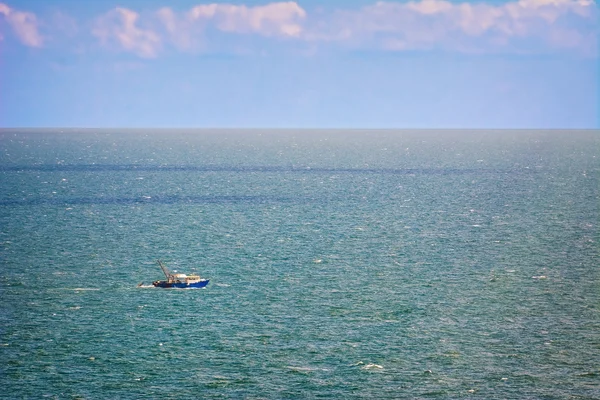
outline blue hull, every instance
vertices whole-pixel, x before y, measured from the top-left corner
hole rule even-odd
[[[201,288],[207,286],[209,282],[209,280],[200,280],[202,281],[186,284],[187,283],[177,282],[170,283],[166,281],[157,281],[153,282],[154,287],[169,288]]]

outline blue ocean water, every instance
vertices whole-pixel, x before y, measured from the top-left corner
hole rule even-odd
[[[237,130],[105,131],[91,130],[0,131],[0,398],[112,399],[163,398],[379,398],[600,399],[600,132],[588,131],[297,131]],[[204,290],[169,290],[140,287],[162,277],[156,258],[179,272],[195,272],[212,281]]]

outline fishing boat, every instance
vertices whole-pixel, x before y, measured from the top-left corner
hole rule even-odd
[[[209,279],[201,279],[200,275],[194,274],[189,275],[178,273],[174,274],[169,271],[163,263],[159,260],[157,260],[159,265],[166,277],[166,280],[158,280],[153,282],[152,285],[155,287],[166,288],[200,288],[204,287],[209,284]]]

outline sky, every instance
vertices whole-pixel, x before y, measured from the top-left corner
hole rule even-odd
[[[300,128],[547,129],[600,129],[599,43],[600,15],[597,3],[591,0],[566,0],[452,1],[440,0],[382,1],[372,0],[224,1],[178,0],[0,0],[0,127]]]

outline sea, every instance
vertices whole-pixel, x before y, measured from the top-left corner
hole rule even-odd
[[[600,131],[339,130],[143,129],[1,129],[0,134],[0,399],[600,399]],[[150,284],[164,277],[156,261],[179,273],[195,273],[211,281],[204,289],[159,289]]]

